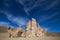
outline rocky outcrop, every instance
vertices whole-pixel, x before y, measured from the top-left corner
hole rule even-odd
[[[26,37],[30,36],[32,32],[31,28],[32,28],[31,22],[32,24],[31,20],[29,20],[26,26]]]
[[[27,25],[26,25],[26,30],[23,30],[21,26],[18,28],[16,29],[16,31],[14,32],[14,35],[16,33],[17,36],[25,36],[25,37],[37,37],[37,36],[44,36],[46,32],[46,30],[40,27],[40,26],[37,22],[33,17],[32,20],[30,20],[27,22]],[[12,33],[13,33],[13,32]],[[13,34],[12,34],[13,35]],[[17,35],[18,34],[18,35]]]
[[[25,35],[30,37],[31,36],[35,37],[38,36],[44,36],[46,32],[47,31],[39,26],[39,25],[33,17],[32,20],[29,20],[26,27],[27,32],[25,33],[28,35]]]

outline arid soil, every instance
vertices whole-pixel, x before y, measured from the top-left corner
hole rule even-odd
[[[49,36],[41,37],[32,38],[24,37],[14,38],[10,38],[8,37],[8,33],[0,33],[0,40],[60,40],[60,37],[47,37]]]

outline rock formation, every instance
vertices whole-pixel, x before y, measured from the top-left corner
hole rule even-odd
[[[32,20],[30,20],[27,22],[27,25],[26,25],[26,30],[23,30],[21,26],[18,28],[16,29],[16,31],[14,32],[14,34],[13,34],[13,32],[10,32],[11,30],[8,31],[9,32],[12,33],[12,35],[14,35],[14,36],[17,35],[17,36],[25,36],[25,37],[37,37],[37,36],[44,36],[46,32],[46,30],[40,27],[40,26],[33,17]],[[14,34],[16,34],[14,35]]]
[[[10,37],[18,37],[22,35],[23,31],[22,32],[22,27],[20,25],[20,27],[13,31],[10,26],[9,28],[8,26],[8,31],[7,29],[9,36]]]
[[[36,20],[33,18],[32,19],[32,36],[34,36],[35,38],[36,34],[38,25],[37,24]]]
[[[31,20],[29,20],[26,26],[26,35],[27,37],[31,35],[32,31],[31,30],[32,27],[31,22],[32,24]]]
[[[33,17],[32,20],[29,20],[26,27],[27,32],[26,33],[27,35],[26,36],[32,37],[30,36],[34,37],[39,36],[44,36],[46,32],[47,31],[41,28],[40,27],[39,25]]]

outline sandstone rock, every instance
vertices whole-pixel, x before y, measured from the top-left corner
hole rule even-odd
[[[44,36],[45,34],[45,30],[42,28],[40,26],[36,21],[33,17],[32,20],[29,20],[26,27],[27,27],[26,31],[27,30],[26,34],[28,34],[26,35],[32,37],[30,36],[34,37],[39,36]]]

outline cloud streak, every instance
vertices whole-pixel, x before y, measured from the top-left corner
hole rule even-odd
[[[10,12],[6,11],[0,10],[0,12],[4,14],[5,16],[6,14],[7,19],[12,22],[17,24],[18,26],[23,25],[21,26],[26,25],[27,21],[27,18],[21,17],[17,17],[13,16]],[[12,25],[11,24],[11,26],[12,26]]]
[[[48,7],[44,8],[44,10],[48,10],[52,8],[58,4],[60,2],[57,0],[55,0],[48,5],[46,6]]]
[[[52,15],[48,16],[47,15],[41,16],[40,21],[41,22],[48,20],[58,15],[58,12],[54,13]]]
[[[15,1],[23,5],[24,6],[24,10],[26,13],[26,14],[30,15],[29,11],[36,7],[37,6],[36,2],[38,1],[36,0],[19,0]],[[35,6],[35,4],[36,4],[36,5]]]
[[[0,26],[10,26],[10,23],[8,22],[0,22]]]
[[[11,14],[9,14],[5,13],[5,14],[8,19],[9,20],[14,23],[15,23],[19,26],[22,25],[26,25],[26,19],[25,19],[22,17],[16,17]]]

